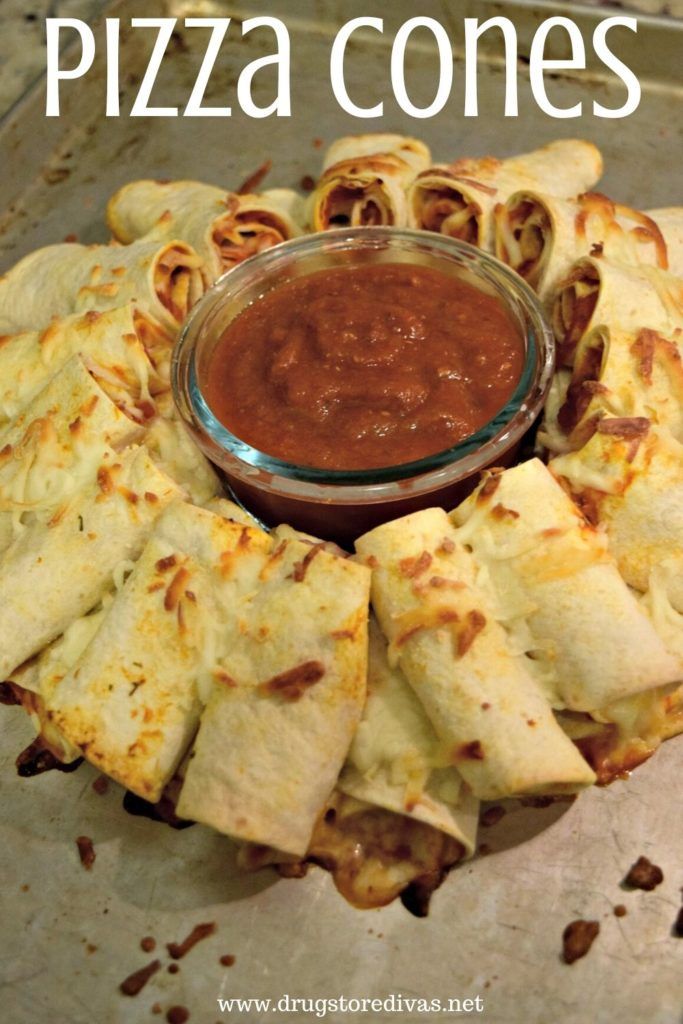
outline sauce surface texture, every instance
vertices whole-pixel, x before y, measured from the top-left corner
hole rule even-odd
[[[500,301],[464,281],[427,267],[388,263],[323,270],[279,285],[237,315],[214,349],[204,386],[205,398],[217,418],[237,437],[271,456],[304,466],[341,470],[385,467],[406,463],[449,448],[481,428],[506,404],[520,379],[524,361],[524,343],[519,330]]]

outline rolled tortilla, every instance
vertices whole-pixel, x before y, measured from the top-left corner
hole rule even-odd
[[[648,591],[656,571],[659,585],[677,612],[683,611],[683,445],[666,431],[653,426],[644,418],[622,419],[603,418],[598,422],[596,432],[582,449],[553,459],[549,466],[554,475],[568,488],[587,517],[606,531],[611,551],[627,584],[642,592]]]
[[[592,436],[598,420],[604,416],[628,418],[645,416],[654,424],[669,430],[679,441],[683,441],[683,368],[681,360],[683,329],[679,329],[669,339],[648,328],[632,333],[606,327],[596,328],[586,334],[577,347],[571,381],[564,401],[558,412],[558,424],[566,436],[569,448],[578,449]]]
[[[0,677],[5,678],[17,667],[62,633],[72,621],[90,611],[112,587],[116,567],[138,557],[151,530],[153,522],[166,505],[180,494],[176,484],[157,469],[144,449],[130,448],[120,458],[112,451],[106,453],[95,482],[79,491],[47,523],[36,521],[23,529],[0,558],[0,575],[6,595],[0,605]]]
[[[241,261],[276,244],[302,234],[305,217],[305,200],[292,190],[284,189],[269,190],[259,195],[239,195],[217,187],[193,181],[160,182],[151,180],[141,180],[128,183],[112,196],[107,205],[107,222],[116,240],[128,244],[151,233],[155,238],[167,240],[179,238],[188,243],[204,261],[204,274],[212,281]]]
[[[200,712],[200,677],[205,667],[206,637],[216,617],[210,566],[233,535],[230,524],[212,513],[177,501],[162,515],[128,579],[103,616],[96,634],[70,671],[54,687],[47,704],[55,725],[93,764],[138,795],[153,803],[160,799],[197,730]]]
[[[516,652],[500,620],[500,611],[473,555],[459,542],[456,529],[442,509],[431,508],[379,527],[357,540],[358,554],[373,567],[372,602],[382,629],[390,644],[390,659],[399,665],[421,702],[440,739],[450,746],[450,759],[479,799],[493,799],[518,794],[573,791],[594,781],[593,773],[557,725],[540,683],[531,675],[524,654]]]
[[[234,524],[234,547],[223,554],[224,582],[219,597],[225,610],[221,624],[223,649],[178,804],[177,814],[209,825],[240,840],[267,845],[297,856],[305,855],[315,823],[336,782],[361,715],[365,697],[367,665],[367,607],[370,575],[364,567],[298,540],[276,542],[264,533]]]
[[[345,160],[362,159],[379,154],[390,155],[404,161],[417,172],[428,166],[431,158],[430,150],[424,142],[415,138],[394,133],[368,133],[341,137],[333,142],[326,151],[323,160],[323,171]]]
[[[347,761],[337,784],[339,790],[369,804],[422,821],[460,841],[470,857],[475,851],[479,804],[457,771],[449,762],[448,757],[420,703],[400,669],[389,664],[386,642],[374,618],[369,631],[368,692],[362,718],[352,742]]]
[[[568,275],[559,285],[552,309],[552,325],[558,344],[557,358],[559,365],[573,366],[577,345],[588,332],[602,325],[634,333],[645,327],[668,336],[683,324],[683,281],[655,267],[635,267],[613,262],[601,257],[586,257],[577,262]]]
[[[408,199],[410,226],[435,231],[473,244],[490,252],[494,251],[494,216],[496,205],[504,203],[514,193],[522,189],[545,191],[553,196],[570,197],[586,191],[594,186],[602,174],[602,158],[598,149],[591,143],[581,140],[559,140],[526,154],[502,160],[491,157],[461,159],[447,165],[436,165],[421,172],[410,187]]]
[[[66,628],[65,633],[37,655],[12,672],[10,682],[20,688],[21,702],[35,728],[42,745],[52,752],[61,763],[70,764],[83,756],[79,748],[73,745],[57,727],[47,707],[47,702],[58,684],[74,666],[98,630],[107,608],[113,599],[112,594],[107,593],[99,606],[87,615],[76,619]]]
[[[139,438],[142,432],[140,426],[117,408],[89,374],[80,356],[76,355],[60,370],[22,411],[0,431],[0,552],[6,548],[14,537],[36,522],[50,523],[59,518],[65,506],[74,495],[94,481],[99,468],[112,452]]]
[[[554,706],[589,712],[628,695],[674,682],[683,673],[683,662],[668,652],[650,621],[622,579],[608,550],[605,535],[589,524],[545,466],[537,458],[504,471],[489,474],[475,492],[452,513],[460,543],[469,545],[494,587],[508,626],[516,625],[529,632],[526,641],[520,639]]]
[[[131,302],[123,306],[101,313],[90,311],[83,315],[75,315],[53,322],[43,331],[29,331],[3,337],[0,341],[0,430],[5,422],[17,415],[73,355],[80,355],[91,374],[110,398],[130,415],[139,419],[148,418],[152,410],[150,403],[153,396],[169,389],[170,338],[161,328],[141,319]]]
[[[208,281],[202,275],[202,260],[187,243],[177,240],[142,239],[128,246],[110,245],[87,246],[71,243],[53,245],[34,251],[22,259],[0,279],[0,328],[2,332],[45,329],[52,318],[62,318],[78,312],[113,309],[131,301],[139,313],[175,333],[192,306],[202,295]]]
[[[669,269],[667,243],[658,225],[650,216],[614,202],[599,193],[586,193],[573,199],[561,198],[531,190],[522,190],[516,192],[496,210],[496,255],[524,277],[544,301],[551,299],[560,281],[567,276],[573,263],[585,256],[600,254],[611,260],[636,265],[649,265],[665,270]]]
[[[326,153],[322,175],[309,199],[307,221],[313,232],[333,227],[351,227],[381,225],[406,226],[409,220],[405,191],[418,172],[429,165],[430,155],[428,148],[418,140],[403,136],[388,134],[370,134],[340,138],[334,143]]]

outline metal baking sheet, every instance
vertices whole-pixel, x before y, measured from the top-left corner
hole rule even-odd
[[[3,708],[0,717],[0,865],[3,901],[0,940],[0,1019],[16,1024],[47,1020],[63,1024],[135,1024],[164,1018],[170,1005],[187,1006],[191,1024],[249,1021],[455,1021],[478,1018],[490,1024],[571,1024],[585,1021],[672,1024],[683,1012],[683,940],[673,937],[673,924],[681,904],[683,831],[680,772],[683,737],[671,742],[629,779],[542,810],[511,803],[502,822],[479,833],[487,854],[453,872],[435,896],[427,920],[415,920],[398,904],[373,912],[354,911],[337,895],[327,874],[314,868],[304,880],[279,880],[274,874],[238,875],[230,841],[199,826],[178,832],[124,812],[118,786],[99,796],[91,787],[96,773],[86,764],[73,774],[50,773],[33,779],[18,779],[12,761],[32,736],[21,711]],[[225,3],[121,3],[109,9],[126,24],[131,15],[278,15],[286,20],[292,40],[293,117],[252,121],[238,111],[234,85],[240,68],[263,52],[261,39],[230,30],[206,101],[233,104],[232,119],[104,119],[104,65],[101,59],[86,80],[65,85],[62,117],[44,119],[44,88],[40,84],[14,108],[0,130],[3,175],[0,253],[2,269],[33,248],[75,233],[83,242],[106,238],[102,214],[108,194],[133,177],[196,177],[231,187],[269,156],[274,162],[269,184],[293,185],[318,171],[322,145],[346,132],[392,129],[424,136],[438,160],[466,154],[520,152],[560,136],[582,135],[597,141],[606,156],[605,192],[642,207],[680,203],[681,141],[679,67],[683,28],[644,17],[622,52],[641,78],[644,93],[639,110],[628,121],[554,120],[541,114],[530,98],[524,63],[520,63],[520,117],[503,118],[503,68],[495,46],[485,53],[479,70],[480,118],[462,117],[463,65],[458,57],[452,101],[437,119],[422,122],[408,119],[389,97],[388,47],[369,36],[350,51],[348,81],[366,97],[385,97],[384,119],[359,122],[340,111],[327,84],[330,38],[342,23],[361,13],[385,17],[385,40],[416,10],[410,2],[273,1],[236,7]],[[574,16],[588,39],[599,13],[576,5],[426,1],[419,8],[450,28],[457,53],[464,16],[509,15],[517,26],[523,56],[537,22],[557,11]],[[218,999],[388,999],[391,995],[440,1000],[480,998],[483,1009],[468,1013],[377,1010],[338,1012],[318,1001],[312,1011],[221,1010]],[[165,103],[186,102],[205,40],[192,30],[181,33],[163,67],[159,94]],[[548,86],[557,103],[599,100],[617,106],[622,92],[594,68],[589,79],[565,75]],[[562,929],[578,916],[599,920],[601,932],[588,956],[569,968],[560,961]],[[127,113],[151,43],[149,34],[130,32],[122,56],[122,111]],[[409,52],[409,83],[416,102],[433,96],[434,51],[418,37]],[[662,867],[666,881],[652,893],[623,891],[619,882],[641,853]],[[183,959],[178,974],[168,974],[165,942],[183,939],[196,923],[214,920],[218,930]],[[164,966],[136,999],[118,994],[120,980],[159,954]],[[98,859],[87,873],[80,864],[74,838],[92,836]],[[138,943],[145,934],[157,938],[157,952],[144,954]],[[237,956],[232,968],[218,963],[224,953]],[[628,915],[615,918],[613,906],[625,903]],[[273,98],[265,84],[260,102]]]

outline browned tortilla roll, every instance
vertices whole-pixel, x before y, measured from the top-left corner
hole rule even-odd
[[[581,450],[551,460],[550,469],[567,486],[587,516],[605,530],[622,576],[631,587],[643,592],[648,590],[655,572],[666,582],[665,589],[674,608],[683,613],[683,446],[666,431],[653,426],[646,418],[603,418],[598,422],[596,432]]]
[[[668,652],[663,642],[620,575],[602,532],[588,523],[547,468],[537,458],[487,476],[479,488],[452,513],[460,541],[472,548],[475,558],[485,568],[499,600],[508,628],[516,627],[520,643],[532,657],[531,666],[544,685],[554,706],[589,712],[625,696],[675,682],[682,672],[681,661]]]
[[[588,332],[600,325],[629,332],[636,332],[643,328],[649,328],[669,336],[678,328],[683,326],[683,280],[655,267],[645,266],[629,266],[596,256],[583,258],[574,265],[566,278],[560,283],[552,309],[552,325],[558,344],[557,360],[560,366],[573,366],[577,345]]]
[[[157,516],[180,493],[173,481],[155,467],[144,449],[129,448],[121,457],[106,452],[96,480],[81,489],[47,522],[37,520],[26,526],[4,552],[0,561],[0,576],[6,596],[0,604],[0,677],[4,678],[19,665],[61,634],[72,621],[95,607],[112,585],[117,567],[139,556]]]
[[[77,314],[54,321],[43,331],[31,331],[5,336],[0,343],[0,427],[20,411],[74,355],[80,355],[88,370],[113,401],[137,418],[149,416],[153,410],[149,399],[169,388],[170,337],[162,328],[137,314],[133,302],[102,313],[90,311],[82,315]]]
[[[683,367],[682,363],[683,329],[668,337],[648,328],[635,332],[626,332],[604,326],[595,328],[584,336],[577,349],[570,383],[557,415],[558,426],[567,437],[567,447],[573,449],[581,447],[593,433],[599,419],[605,416],[618,417],[647,417],[654,424],[669,430],[679,441],[683,441]]]
[[[132,572],[103,615],[95,635],[49,694],[48,705],[56,726],[92,763],[134,792],[151,802],[157,802],[195,734],[201,709],[197,683],[203,668],[203,651],[215,612],[210,575],[197,549],[219,547],[224,521],[211,513],[177,501],[162,515]]]
[[[543,689],[530,672],[527,659],[502,624],[497,599],[485,573],[443,510],[433,507],[379,527],[357,540],[358,554],[373,567],[372,602],[381,627],[389,642],[389,658],[402,670],[419,699],[441,741],[450,746],[450,759],[478,798],[492,799],[525,793],[574,791],[594,781],[594,775],[558,727]]]
[[[99,466],[114,453],[141,436],[142,428],[114,404],[92,378],[80,357],[76,355],[61,369],[20,413],[0,430],[0,553],[17,537],[38,522],[50,524],[59,518],[68,502],[85,486],[93,482]]]
[[[398,135],[383,134],[339,138],[330,148],[325,156],[323,173],[310,197],[308,208],[308,222],[311,229],[317,231],[332,227],[385,225],[404,226],[408,223],[406,189],[417,173],[428,165],[430,158],[429,149],[418,140]]]
[[[497,205],[505,203],[511,194],[522,189],[537,189],[555,196],[573,196],[593,187],[602,174],[602,156],[594,144],[581,140],[560,140],[526,154],[502,160],[492,157],[460,159],[449,165],[436,165],[420,173],[409,190],[409,218],[411,226],[435,231],[476,245],[488,251],[494,250],[494,212]]]
[[[369,649],[367,697],[362,718],[354,737],[344,769],[337,784],[339,790],[364,802],[426,823],[452,836],[462,843],[469,856],[474,852],[479,805],[455,767],[449,763],[448,752],[440,742],[419,700],[399,668],[389,663],[386,641],[375,620],[371,619],[369,633]]]
[[[19,689],[18,696],[40,739],[40,746],[49,750],[61,763],[71,763],[82,756],[81,751],[71,743],[56,725],[51,714],[47,708],[47,704],[56,687],[72,668],[97,632],[104,616],[113,599],[113,593],[106,593],[98,607],[88,614],[75,619],[58,639],[45,648],[35,657],[24,663],[11,673],[11,684]]]
[[[167,240],[179,238],[188,243],[204,261],[204,274],[212,281],[236,264],[254,254],[303,233],[304,201],[294,190],[274,189],[258,195],[239,195],[214,186],[193,181],[156,182],[151,179],[129,182],[111,197],[107,206],[107,222],[115,238],[121,242],[128,244],[152,232],[155,238]]]
[[[637,265],[646,264],[665,270],[669,268],[666,242],[658,225],[650,216],[614,202],[599,193],[586,193],[574,199],[565,199],[531,190],[522,190],[515,193],[496,210],[496,255],[515,270],[545,299],[552,295],[559,281],[567,275],[573,263],[584,256],[603,254],[609,259]]]
[[[267,845],[297,856],[305,855],[313,828],[337,779],[361,715],[365,697],[367,669],[367,612],[370,576],[365,568],[298,539],[277,540],[259,530],[233,524],[233,545],[224,547],[216,569],[221,584],[216,590],[219,617],[208,699],[180,796],[178,814],[209,825],[236,838]]]
[[[143,239],[128,246],[59,244],[37,250],[21,260],[0,279],[0,331],[41,330],[53,319],[88,310],[112,309],[131,301],[139,312],[175,332],[205,288],[201,259],[188,243],[176,240],[166,241]]]

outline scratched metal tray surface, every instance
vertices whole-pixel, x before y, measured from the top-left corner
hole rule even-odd
[[[18,1024],[47,1020],[62,1024],[132,1024],[153,1020],[153,1004],[187,1006],[192,1024],[246,1021],[411,1021],[481,1019],[491,1023],[602,1022],[672,1024],[683,1013],[683,943],[671,930],[681,902],[683,831],[681,768],[683,739],[673,740],[629,779],[544,810],[512,804],[503,820],[479,834],[487,853],[453,872],[435,896],[427,920],[414,919],[398,904],[373,912],[355,911],[337,895],[327,874],[314,868],[304,880],[280,880],[268,872],[246,877],[237,874],[230,840],[197,826],[180,832],[125,813],[115,785],[103,796],[92,791],[93,769],[21,779],[14,773],[13,760],[31,736],[17,709],[2,709],[0,751],[2,922],[0,930],[0,1020]],[[416,10],[412,3],[271,0],[235,8],[226,3],[121,2],[109,9],[126,25],[131,15],[278,15],[286,20],[292,40],[292,118],[250,120],[238,110],[235,81],[241,67],[266,52],[270,36],[242,36],[233,23],[207,93],[207,104],[233,103],[231,119],[105,119],[103,46],[90,76],[64,86],[61,118],[44,119],[44,85],[40,83],[12,110],[0,128],[1,167],[0,270],[34,248],[74,233],[84,242],[106,238],[102,213],[109,193],[134,177],[194,177],[233,187],[268,156],[274,161],[269,183],[293,186],[319,169],[320,146],[341,134],[383,128],[417,134],[429,141],[437,160],[470,154],[522,152],[557,136],[583,135],[599,143],[606,157],[605,192],[642,207],[680,203],[681,121],[680,56],[683,32],[675,23],[641,19],[637,37],[622,29],[618,51],[640,76],[644,92],[639,110],[628,120],[554,120],[542,115],[531,99],[524,61],[520,62],[520,117],[503,118],[503,65],[495,47],[485,52],[479,69],[480,117],[463,118],[462,17],[505,14],[515,20],[523,56],[538,21],[558,11],[575,17],[588,42],[599,12],[574,5],[424,1],[418,9],[441,20],[454,39],[456,63],[453,99],[437,119],[411,121],[390,98],[388,44],[369,34],[348,51],[348,83],[358,102],[386,101],[383,119],[359,122],[341,112],[328,85],[331,37],[345,20],[367,13],[385,17],[385,40]],[[428,999],[480,999],[484,1009],[467,1014],[372,1011],[367,1013],[309,1012],[221,1011],[218,998],[386,998],[393,993]],[[195,77],[206,34],[182,30],[165,62],[153,100],[184,106]],[[623,103],[623,87],[593,68],[579,79],[568,74],[548,83],[557,104]],[[128,32],[121,58],[122,113],[127,114],[151,45],[149,32]],[[406,66],[413,101],[427,103],[433,97],[435,56],[429,40],[416,36]],[[602,929],[589,955],[569,968],[560,961],[561,933],[567,922],[579,917],[599,920]],[[619,882],[640,853],[662,866],[666,881],[652,893],[623,891]],[[166,972],[165,942],[181,939],[202,921],[216,921],[217,931],[181,960],[179,973]],[[164,965],[136,999],[118,994],[120,980],[159,954]],[[74,838],[92,836],[98,859],[87,873],[79,862]],[[138,943],[145,934],[157,938],[157,954],[143,954]],[[269,103],[274,89],[264,78],[258,102]],[[232,968],[218,963],[224,953],[237,957]],[[625,903],[628,914],[617,919],[612,907]]]

